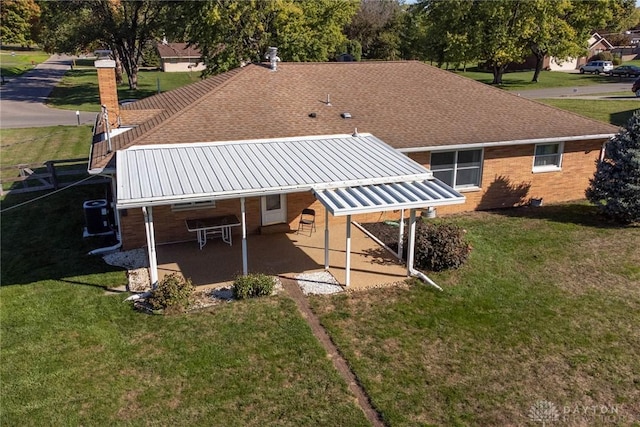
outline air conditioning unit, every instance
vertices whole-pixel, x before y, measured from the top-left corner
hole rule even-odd
[[[109,222],[108,209],[108,202],[104,199],[100,199],[94,200],[85,201],[83,204],[86,226],[86,235],[99,235],[108,234],[112,232]]]

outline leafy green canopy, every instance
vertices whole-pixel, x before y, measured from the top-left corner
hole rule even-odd
[[[304,1],[282,0],[210,0],[199,2],[187,2],[183,5],[184,37],[199,47],[207,65],[207,74],[217,74],[236,67],[245,62],[262,60],[269,46],[278,46],[278,56],[284,61],[326,61],[337,53],[347,40],[342,30],[357,11],[358,3],[348,0],[308,0]]]
[[[636,111],[623,129],[605,145],[605,158],[598,163],[594,177],[590,181],[590,185],[586,192],[587,198],[599,208],[601,212],[612,219],[625,224],[640,222],[640,111]]]
[[[34,44],[37,33],[38,26],[37,25],[40,14],[40,9],[34,0],[3,0],[0,9],[0,42],[3,44],[17,44],[23,47],[28,47]]]

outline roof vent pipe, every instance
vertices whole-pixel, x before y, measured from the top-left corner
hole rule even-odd
[[[279,57],[277,55],[277,47],[269,47],[268,50],[267,55],[266,53],[265,58],[269,60],[271,65],[271,70],[276,72],[277,68],[277,62],[281,61]]]
[[[326,106],[332,106],[331,102],[330,101],[330,94],[327,94],[327,97]]]

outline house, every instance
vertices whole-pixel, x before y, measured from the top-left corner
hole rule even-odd
[[[198,49],[186,43],[169,43],[165,39],[157,44],[157,50],[160,57],[161,67],[162,71],[167,72],[176,72],[203,71],[206,67],[202,59],[202,55]]]
[[[279,63],[275,72],[268,64],[252,64],[119,108],[112,82],[112,61],[97,62],[102,104],[108,106],[104,129],[112,130],[95,135],[90,156],[89,173],[111,176],[118,228],[124,249],[195,239],[184,223],[195,215],[235,215],[242,220],[242,237],[281,223],[295,228],[302,208],[312,208],[319,212],[317,228],[333,224],[397,219],[401,210],[434,207],[441,213],[510,207],[528,203],[530,198],[544,198],[546,203],[582,199],[604,145],[617,131],[617,127],[554,108],[416,61],[380,62]]]
[[[605,51],[612,51],[614,47],[607,39],[595,31],[589,38],[586,56],[582,56],[577,58],[558,58],[547,56],[543,59],[543,65],[541,69],[553,71],[571,71],[579,69],[579,67],[589,61],[589,59],[598,54]],[[509,65],[509,71],[535,69],[536,63],[536,59],[535,55],[530,55],[521,63],[513,63]]]

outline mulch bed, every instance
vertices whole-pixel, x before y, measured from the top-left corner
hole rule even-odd
[[[398,250],[398,244],[399,226],[387,223],[381,222],[375,223],[361,223],[360,225],[369,232],[377,238],[387,246],[394,251]],[[405,234],[406,232],[406,223],[405,225]]]

